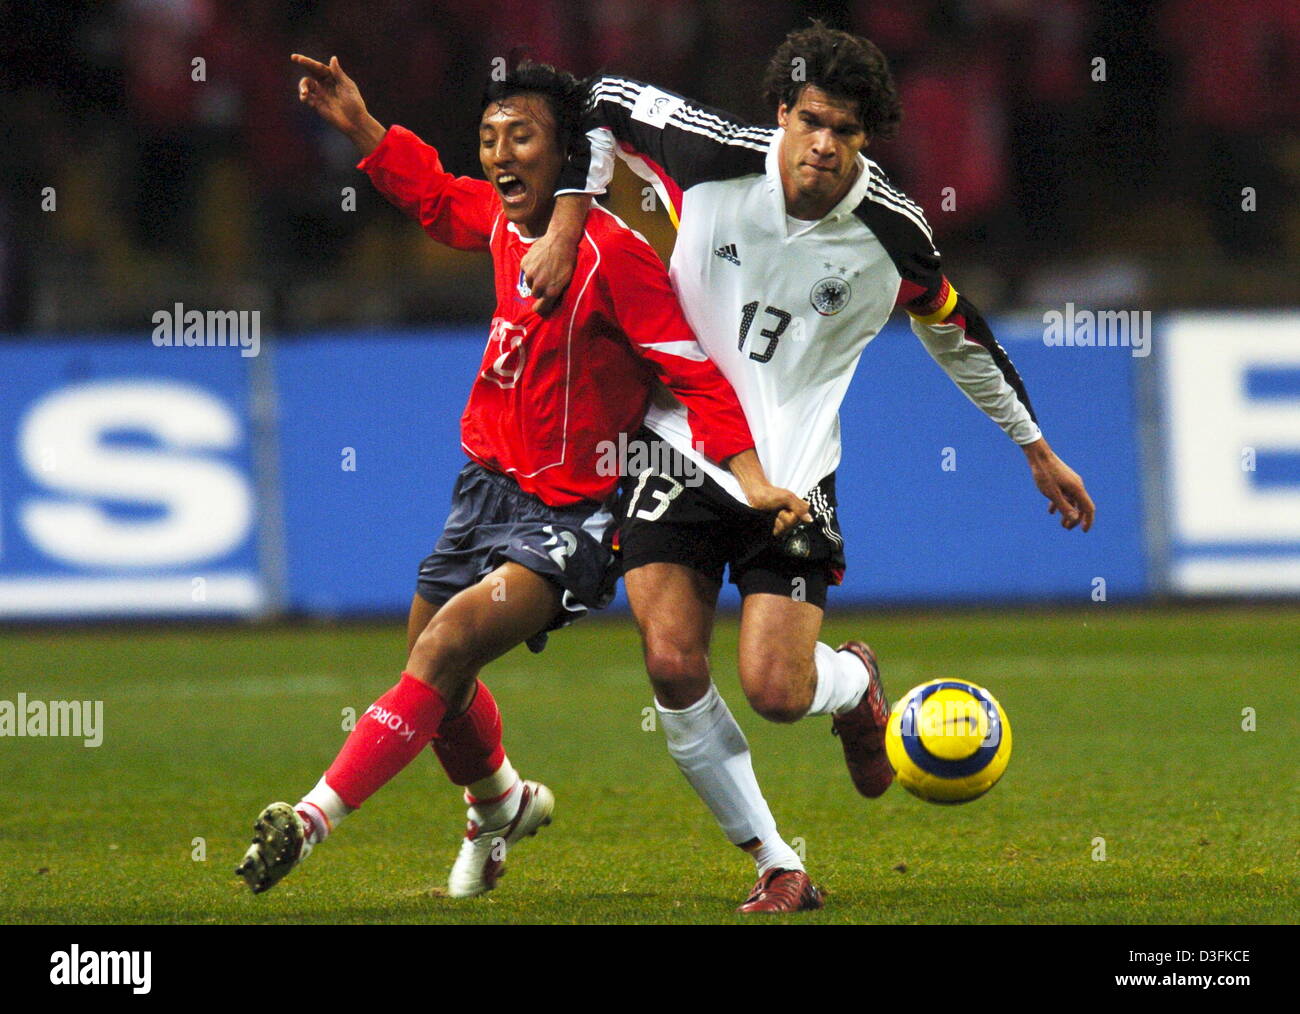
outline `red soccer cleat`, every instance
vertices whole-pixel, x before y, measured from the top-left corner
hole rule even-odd
[[[850,651],[862,661],[870,675],[870,680],[861,700],[851,711],[833,716],[832,733],[840,738],[850,776],[857,791],[866,798],[877,798],[887,790],[894,780],[894,773],[883,742],[891,709],[880,680],[878,663],[872,649],[863,642],[849,641],[839,646],[838,651]]]
[[[771,869],[761,876],[747,899],[736,911],[743,913],[784,913],[820,909],[824,904],[824,897],[820,889],[813,885],[804,870]]]

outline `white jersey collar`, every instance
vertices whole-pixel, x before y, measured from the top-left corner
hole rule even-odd
[[[525,244],[530,244],[540,237],[526,237],[521,234],[514,222],[507,221],[507,230],[515,235],[515,237]]]

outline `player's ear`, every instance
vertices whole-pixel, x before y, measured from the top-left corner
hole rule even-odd
[[[777,115],[777,125],[783,129],[787,126],[789,115],[789,107],[783,102],[778,106]]]

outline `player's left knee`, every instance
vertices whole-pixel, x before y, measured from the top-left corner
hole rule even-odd
[[[798,721],[807,713],[808,705],[790,697],[768,693],[750,695],[750,702],[755,712],[768,721],[780,724],[790,724]]]
[[[741,682],[751,707],[762,717],[773,722],[787,724],[800,720],[812,705],[812,687],[808,675],[802,668],[779,656],[772,656],[741,661]]]
[[[812,701],[798,688],[776,684],[768,684],[751,689],[746,688],[746,695],[752,708],[762,717],[769,721],[784,724],[796,722],[806,714]]]

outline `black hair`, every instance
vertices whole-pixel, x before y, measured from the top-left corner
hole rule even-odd
[[[901,104],[885,55],[870,40],[828,27],[816,19],[808,28],[791,32],[774,53],[765,71],[763,84],[765,100],[773,110],[782,103],[792,109],[806,85],[813,85],[834,97],[856,103],[860,121],[869,137],[887,139],[895,134],[902,115]]]
[[[560,151],[568,153],[581,131],[583,111],[587,90],[586,83],[567,72],[546,64],[524,59],[498,79],[495,75],[487,83],[482,96],[480,115],[491,105],[524,93],[537,93],[545,98],[556,120]]]

